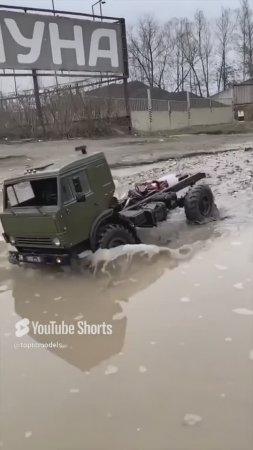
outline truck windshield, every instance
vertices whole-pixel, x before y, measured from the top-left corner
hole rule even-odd
[[[58,201],[57,182],[57,178],[49,178],[45,179],[40,179],[36,180],[24,181],[13,184],[6,187],[6,193],[7,207],[33,207],[50,206],[57,205]]]

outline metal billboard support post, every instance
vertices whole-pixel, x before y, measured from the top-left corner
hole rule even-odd
[[[55,75],[56,87],[58,88],[59,87],[58,84],[58,79],[56,71],[55,70]],[[55,16],[55,7],[54,0],[52,0],[52,8],[54,16]]]
[[[107,2],[104,0],[99,0],[93,4],[92,5],[92,10],[93,20],[95,20],[94,12],[94,8],[98,3],[100,7],[100,9],[101,22],[103,21],[102,12],[102,4],[104,4]],[[101,84],[98,86],[101,87],[102,85],[102,72],[101,74],[101,81],[100,79]]]
[[[43,131],[43,135],[45,136],[45,125],[44,123],[42,110],[39,93],[38,79],[36,70],[34,68],[32,71],[32,75],[34,87],[34,92],[36,107],[36,109],[39,121]]]
[[[128,120],[128,126],[130,135],[132,131],[132,127],[131,112],[129,98],[128,79],[129,75],[128,58],[127,41],[126,34],[126,30],[125,19],[122,18],[121,21],[122,43],[123,58],[124,68],[123,84],[124,90],[124,95],[126,112],[126,116]]]

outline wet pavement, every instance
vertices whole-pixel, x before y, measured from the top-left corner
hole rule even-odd
[[[0,449],[9,450],[253,450],[253,238],[252,231],[253,197],[252,193],[253,175],[252,163],[253,152],[236,151],[213,156],[198,156],[140,168],[137,174],[135,169],[124,169],[113,171],[122,194],[133,182],[148,178],[154,179],[166,172],[191,172],[206,170],[220,210],[221,219],[202,226],[187,225],[182,209],[172,212],[167,223],[142,235],[144,246],[126,246],[123,250],[102,251],[94,257],[93,262],[98,271],[43,270],[10,266],[7,261],[7,246],[0,240],[1,387]],[[58,335],[56,329],[40,334],[38,324],[47,325],[50,321],[63,327],[62,323],[74,326],[74,333]],[[19,337],[15,336],[15,323],[26,318],[21,331],[29,325],[29,333]]]
[[[170,158],[178,158],[201,154],[214,154],[233,150],[238,150],[252,147],[253,139],[253,133],[247,133],[245,134],[221,135],[205,135],[175,134],[168,137],[152,137],[140,138],[133,136],[126,136],[118,138],[98,139],[73,139],[58,141],[40,141],[30,142],[24,141],[16,143],[14,142],[0,143],[0,167],[5,167],[11,176],[26,167],[35,167],[46,161],[54,161],[60,159],[65,159],[74,154],[74,150],[76,146],[86,145],[89,154],[97,152],[104,152],[109,163],[112,168],[116,168],[143,165],[149,163],[160,162],[162,163]]]

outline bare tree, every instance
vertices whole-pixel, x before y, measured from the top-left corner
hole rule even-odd
[[[198,44],[198,55],[202,72],[204,85],[205,85],[206,94],[209,98],[210,94],[210,67],[212,52],[212,48],[210,26],[205,17],[203,11],[197,11],[195,15],[195,29],[196,37]]]
[[[246,48],[247,44],[246,20],[246,13],[245,2],[242,2],[241,7],[241,8],[238,12],[238,32],[236,38],[238,51],[242,56],[242,62],[243,80],[245,80],[246,76],[246,56],[247,52]]]
[[[191,73],[191,69],[185,57],[184,50],[182,44],[182,36],[184,32],[185,26],[185,19],[172,19],[170,22],[171,51],[171,78],[174,84],[173,88],[177,92],[185,89],[188,79]]]
[[[168,26],[161,26],[152,16],[146,16],[138,22],[136,33],[132,29],[129,34],[129,51],[131,63],[135,76],[139,79],[148,83],[152,87],[157,86],[162,88],[165,84],[165,73],[169,55],[169,45]]]
[[[241,0],[241,7],[238,12],[238,23],[237,44],[237,48],[242,57],[242,63],[243,79],[245,80],[246,76],[253,77],[253,16],[252,9],[249,4],[249,0]]]
[[[233,73],[233,68],[229,64],[229,55],[231,48],[231,43],[233,31],[232,14],[230,9],[222,9],[221,15],[217,22],[217,33],[218,45],[217,52],[219,60],[217,70],[217,85],[219,93],[222,87],[223,91],[228,87],[231,76]]]
[[[250,5],[250,0],[241,0],[241,6],[239,10],[223,9],[216,21],[215,26],[211,28],[211,24],[201,10],[196,11],[193,22],[185,18],[173,19],[164,24],[150,16],[146,16],[139,21],[136,27],[129,31],[129,58],[132,78],[142,81],[153,87],[156,86],[176,91],[189,90],[201,96],[211,94],[217,84],[218,91],[225,90],[232,82],[244,79],[248,76],[253,78],[253,9]],[[238,53],[241,57],[239,64]]]
[[[197,40],[194,33],[194,24],[185,19],[184,22],[184,26],[179,37],[180,42],[183,55],[189,67],[189,72],[191,71],[196,84],[199,95],[203,96],[201,80],[198,71],[198,64],[200,60],[199,55],[198,41]]]

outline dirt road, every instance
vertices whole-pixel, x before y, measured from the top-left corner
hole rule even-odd
[[[172,212],[167,223],[157,229],[140,233],[145,245],[102,252],[94,256],[93,263],[99,267],[96,277],[87,272],[79,273],[63,271],[26,269],[9,265],[7,261],[7,246],[0,240],[1,393],[0,422],[0,448],[7,450],[252,450],[253,446],[253,275],[253,242],[252,231],[253,209],[253,153],[241,150],[213,155],[203,155],[146,166],[114,169],[118,189],[125,193],[133,182],[148,178],[156,178],[166,172],[192,172],[205,170],[208,176],[207,181],[213,188],[221,216],[220,220],[201,226],[186,225],[183,209]],[[74,333],[57,334],[57,329],[38,330],[37,324],[47,325],[51,323],[74,325]],[[5,167],[1,164],[1,176],[5,176],[14,170],[11,160],[5,160]],[[16,322],[26,319],[23,336],[15,336]],[[238,141],[238,145],[249,146],[250,138],[246,141]],[[224,138],[224,146],[232,144],[232,140]],[[108,148],[108,155],[114,152]]]
[[[41,161],[68,157],[77,145],[87,144],[89,154],[99,151],[104,151],[108,160],[112,167],[116,167],[141,164],[185,156],[192,154],[213,152],[244,148],[253,146],[253,134],[237,135],[218,136],[212,135],[173,135],[167,138],[143,138],[127,137],[96,140],[77,139],[57,141],[42,142],[26,142],[14,144],[0,144],[0,163],[13,166],[17,165],[21,167]]]

